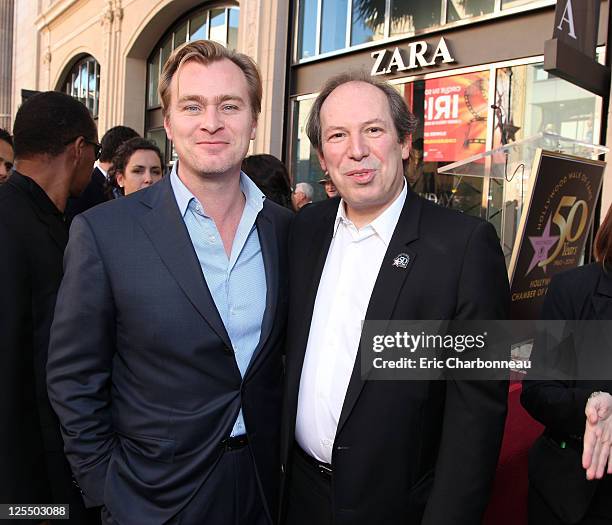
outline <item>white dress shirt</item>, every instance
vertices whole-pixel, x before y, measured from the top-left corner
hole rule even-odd
[[[402,192],[390,206],[370,224],[359,229],[346,217],[344,201],[340,202],[334,225],[334,232],[317,292],[300,382],[296,426],[296,441],[308,454],[322,462],[331,463],[333,445],[340,415],[357,354],[362,325],[380,267],[406,199],[407,189],[405,183]]]

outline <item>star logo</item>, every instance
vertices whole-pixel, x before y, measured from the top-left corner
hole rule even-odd
[[[529,274],[540,262],[544,261],[548,258],[548,254],[553,245],[558,241],[559,236],[550,236],[551,216],[549,216],[548,220],[541,236],[529,236],[529,240],[535,252],[525,276]],[[546,271],[546,267],[544,265],[544,271]]]
[[[392,266],[403,269],[406,269],[410,261],[410,257],[407,253],[402,253],[395,257],[393,261]]]

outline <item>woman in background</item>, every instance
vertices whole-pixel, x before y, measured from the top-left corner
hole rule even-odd
[[[611,380],[581,380],[577,381],[541,380],[524,380],[521,402],[530,415],[546,426],[544,433],[535,443],[529,455],[529,524],[540,525],[563,525],[567,524],[600,525],[612,523],[612,461],[608,457],[612,443],[609,438],[612,431],[612,370],[605,372]],[[549,286],[541,316],[545,320],[612,320],[612,206],[596,236],[594,250],[596,262],[554,276]]]
[[[156,144],[146,139],[136,137],[122,144],[117,150],[112,160],[112,165],[108,172],[108,185],[107,190],[112,198],[129,194],[154,184],[160,180],[163,174],[163,163],[161,153]]]

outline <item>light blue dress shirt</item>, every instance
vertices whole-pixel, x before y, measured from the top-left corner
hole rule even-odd
[[[236,361],[243,378],[260,340],[262,322],[266,303],[266,278],[260,243],[255,221],[263,206],[264,195],[242,171],[240,177],[240,186],[246,200],[244,210],[237,229],[229,258],[226,253],[221,237],[213,219],[207,215],[203,206],[177,176],[177,161],[170,175],[172,188],[180,211],[192,242],[208,287],[232,344]],[[231,434],[235,436],[247,433],[241,408]]]

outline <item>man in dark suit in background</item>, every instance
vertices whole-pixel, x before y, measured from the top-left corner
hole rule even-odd
[[[359,342],[363,320],[504,319],[509,305],[509,293],[504,260],[494,228],[487,222],[439,207],[417,196],[407,187],[402,164],[408,157],[415,120],[395,88],[364,76],[347,74],[329,80],[315,101],[306,129],[322,163],[342,197],[311,205],[295,217],[290,248],[290,303],[287,339],[285,408],[283,413],[282,446],[284,522],[291,525],[373,525],[381,524],[474,525],[481,522],[498,458],[506,412],[507,381],[364,381],[361,377]]]
[[[106,190],[106,183],[108,176],[108,171],[112,164],[112,159],[117,149],[125,142],[140,135],[130,127],[122,126],[115,126],[107,131],[103,136],[101,140],[101,150],[100,157],[96,163],[91,176],[91,181],[80,196],[68,199],[65,215],[69,224],[73,221],[74,216],[108,200],[108,196]]]
[[[292,213],[267,199],[239,168],[255,135],[261,104],[261,80],[253,60],[212,41],[193,41],[177,49],[164,65],[159,88],[168,136],[174,143],[179,158],[171,174],[155,185],[83,213],[73,221],[52,331],[48,369],[49,396],[62,424],[68,458],[89,505],[103,505],[104,522],[128,525],[179,523],[186,525],[268,524],[277,513],[283,344],[286,320],[286,240]]]
[[[99,151],[96,127],[86,107],[75,99],[56,91],[34,95],[19,108],[14,125],[15,165],[7,182],[0,187],[0,244],[3,250],[0,278],[2,289],[0,296],[0,413],[3,423],[0,428],[0,502],[4,504],[47,503],[70,504],[71,524],[99,523],[98,513],[86,512],[79,491],[73,485],[69,466],[64,456],[59,423],[49,404],[46,388],[45,371],[49,334],[57,292],[62,276],[62,257],[69,236],[62,213],[69,195],[78,196],[88,184],[93,164]]]

